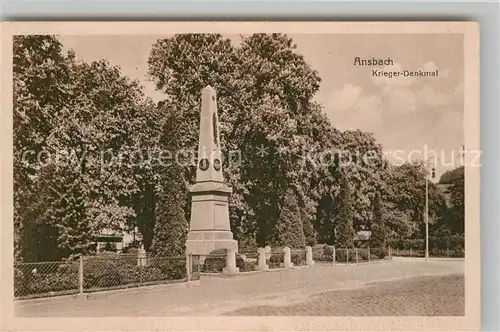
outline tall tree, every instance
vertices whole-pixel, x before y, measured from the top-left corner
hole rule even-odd
[[[465,228],[465,182],[464,169],[462,166],[460,174],[452,181],[452,185],[449,191],[452,207],[452,214],[455,220],[455,221],[450,227],[453,233],[464,234]]]
[[[37,165],[37,158],[40,154],[52,129],[57,125],[55,120],[58,114],[70,97],[67,87],[70,83],[67,59],[61,54],[62,46],[55,36],[49,36],[33,35],[29,36],[14,36],[13,41],[13,126],[14,200],[14,251],[17,261],[26,258],[30,260],[38,256],[40,252],[36,248],[39,239],[49,238],[53,232],[49,227],[45,227],[34,211],[34,207],[47,207],[47,202],[35,204],[33,200],[42,198],[34,191],[36,175],[39,169]],[[47,159],[46,154],[43,162]]]
[[[185,190],[183,181],[184,179],[182,171],[179,166],[175,162],[165,168],[163,175],[161,175],[163,190],[158,193],[158,197],[156,201],[154,232],[154,236],[151,247],[151,251],[156,255],[161,256],[176,256],[185,254],[185,245],[188,227],[183,207],[187,197]]]
[[[323,243],[331,245],[334,245],[335,241],[335,214],[334,203],[333,199],[330,194],[325,194],[318,202],[316,213],[316,218],[315,229],[318,234],[318,239],[319,243]]]
[[[64,178],[71,181],[60,183],[60,187],[56,188],[60,191],[54,204],[54,212],[52,220],[58,231],[58,245],[65,257],[75,254],[88,254],[93,251],[95,228],[96,225],[88,219],[87,211],[85,207],[85,201],[84,188],[81,182],[83,179],[74,173]]]
[[[439,229],[437,231],[438,233],[453,234],[463,234],[465,227],[465,209],[464,198],[465,194],[464,187],[464,167],[462,166],[443,174],[441,177],[439,185],[445,186],[444,194],[447,198],[448,206],[444,217],[440,221]]]
[[[246,245],[267,245],[272,239],[274,226],[277,222],[285,193],[290,188],[308,204],[314,204],[317,195],[313,181],[313,165],[302,156],[302,152],[321,147],[327,140],[320,137],[330,130],[330,124],[321,111],[321,107],[311,101],[319,86],[320,78],[296,50],[296,46],[288,36],[280,34],[256,34],[242,38],[239,47],[234,47],[230,40],[216,34],[190,34],[160,40],[154,45],[149,59],[150,73],[158,89],[167,93],[173,105],[181,111],[186,121],[186,134],[182,141],[183,149],[191,149],[195,146],[198,121],[200,94],[203,87],[210,84],[217,91],[219,116],[221,124],[221,142],[225,151],[238,151],[242,158],[241,162],[225,168],[225,178],[233,188],[230,204],[230,220],[237,239]],[[191,171],[186,180],[193,182],[195,173]]]
[[[122,75],[119,68],[111,65],[105,61],[97,61],[90,64],[76,60],[75,54],[71,50],[66,56],[62,52],[62,47],[55,36],[40,36],[15,37],[14,58],[14,118],[15,227],[18,231],[15,238],[21,248],[30,242],[37,243],[46,236],[56,239],[59,254],[54,254],[53,258],[92,251],[93,235],[105,229],[120,230],[135,216],[132,208],[128,205],[131,195],[138,190],[130,164],[115,158],[127,147],[133,147],[142,131],[142,111],[147,103],[140,86]],[[32,225],[48,234],[29,231]],[[37,195],[36,190],[43,190],[47,195]],[[42,163],[36,158],[44,155]],[[33,209],[44,212],[35,214]],[[25,208],[27,203],[34,208]]]
[[[353,226],[356,231],[369,229],[370,220],[372,219],[372,202],[375,197],[377,188],[384,186],[385,180],[382,147],[375,139],[373,134],[356,130],[354,131],[346,131],[342,133],[340,153],[342,154],[340,162],[350,184],[353,205],[356,207],[353,212]]]
[[[306,244],[306,239],[303,230],[303,222],[301,218],[300,209],[298,202],[292,190],[289,190],[285,195],[279,218],[273,230],[274,240],[273,238],[272,245],[277,247],[304,248]]]
[[[370,245],[373,248],[385,248],[386,244],[386,235],[387,237],[385,223],[383,217],[383,208],[381,196],[379,191],[377,191],[374,199],[373,206],[373,220],[371,224],[371,228]]]
[[[453,184],[454,181],[464,176],[464,167],[462,166],[456,168],[452,170],[447,171],[442,174],[439,180],[439,184]]]
[[[387,198],[383,205],[386,212],[385,218],[388,232],[400,237],[406,237],[423,238],[425,234],[425,186],[427,171],[423,164],[418,163],[406,163],[400,166],[389,168],[387,174],[387,183],[381,190],[383,196]],[[443,218],[446,211],[446,200],[441,190],[439,190],[433,182],[429,181],[428,185],[429,213],[429,221],[431,228]]]
[[[181,166],[180,161],[173,158],[170,160],[166,160],[158,167],[159,177],[159,184],[156,189],[154,228],[151,250],[154,254],[161,256],[176,256],[185,254],[185,245],[188,228],[187,218],[185,207],[188,200],[184,170]],[[175,109],[168,109],[168,114],[164,115],[165,119],[160,139],[160,143],[163,151],[175,156],[180,146],[180,140],[183,133],[182,126],[182,118],[180,113]]]
[[[313,226],[313,221],[307,212],[304,211],[304,209],[301,209],[301,215],[303,227],[303,231],[305,238],[306,245],[311,246],[313,246],[317,244],[317,236]]]
[[[351,191],[348,179],[345,175],[342,179],[339,195],[337,202],[337,208],[335,236],[335,243],[336,247],[341,248],[352,248],[354,244],[353,213],[353,209],[351,197]]]

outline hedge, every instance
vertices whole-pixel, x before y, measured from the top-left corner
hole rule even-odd
[[[220,273],[227,266],[226,261],[227,249],[216,249],[209,253],[205,259],[204,264],[203,262],[202,272],[211,273]],[[236,256],[236,265],[239,269],[240,272],[252,271],[255,270],[255,264],[252,262],[245,262],[241,255],[237,253]]]
[[[71,263],[59,262],[57,263],[23,264],[14,266],[14,296],[24,296],[54,292],[73,291],[78,291],[78,278],[77,263]],[[43,269],[52,270],[49,272],[44,272]],[[35,269],[40,271],[34,272]]]
[[[284,262],[284,254],[282,253],[277,252],[273,252],[269,258],[269,259],[266,260],[266,264],[272,269],[273,268],[280,268]]]
[[[117,255],[108,255],[85,257],[83,264],[83,286],[85,290],[90,290],[170,280],[183,280],[186,276],[186,266],[184,257],[172,258],[149,257],[147,266],[138,266],[136,258],[130,258]],[[34,295],[53,292],[70,291],[78,291],[78,261],[72,262],[43,263],[33,264],[18,264],[15,268],[14,288],[16,297]],[[32,271],[37,266],[37,273]],[[50,264],[56,267],[47,268]]]
[[[333,260],[333,247],[325,244],[318,244],[314,246],[313,245],[312,252],[313,256],[313,260],[317,262],[332,262]]]
[[[280,247],[279,249],[275,249],[271,252],[271,256],[266,260],[266,264],[271,268],[278,268],[283,267],[284,261],[284,255],[283,251]],[[301,250],[291,249],[291,262],[296,266],[306,265],[305,250]]]
[[[463,251],[465,247],[465,240],[464,235],[451,235],[448,237],[429,237],[429,250],[454,250]],[[392,239],[387,241],[387,245],[392,247],[393,249],[406,250],[412,249],[413,250],[425,250],[425,239]]]

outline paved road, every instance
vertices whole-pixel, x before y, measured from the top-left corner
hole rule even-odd
[[[68,300],[62,301],[49,301],[33,304],[18,302],[15,309],[17,317],[62,317],[149,316],[210,315],[263,315],[271,311],[276,315],[299,315],[305,312],[309,315],[358,315],[367,313],[388,315],[392,309],[394,315],[410,313],[419,314],[416,309],[398,311],[393,308],[401,308],[400,301],[423,301],[425,308],[444,301],[442,296],[450,296],[454,302],[463,302],[463,281],[460,277],[448,279],[427,277],[419,280],[395,281],[404,278],[431,276],[464,276],[464,261],[439,261],[426,263],[422,261],[396,261],[376,263],[354,266],[319,266],[244,275],[229,278],[211,277],[202,277],[201,284],[190,288],[171,286],[144,293],[135,293],[115,295],[83,301]],[[461,308],[449,308],[445,313],[436,310],[424,309],[423,313],[452,315],[459,313]],[[383,286],[370,287],[366,284],[390,280]],[[385,304],[385,312],[369,308]],[[425,297],[425,294],[435,294],[440,298]],[[350,298],[358,299],[354,302],[345,302]],[[435,293],[443,286],[443,293]],[[390,299],[399,299],[399,302],[391,302]],[[375,300],[381,295],[385,300]],[[421,287],[429,281],[428,287]],[[410,292],[413,288],[421,291]],[[285,303],[289,309],[283,309]],[[365,308],[361,314],[359,308]]]
[[[358,289],[348,290],[329,291],[314,295],[310,295],[308,299],[300,299],[286,303],[274,302],[271,298],[268,303],[262,303],[258,305],[252,305],[224,313],[224,315],[237,316],[371,316],[463,316],[465,312],[464,299],[464,276],[438,276],[416,277],[397,281],[373,283]]]

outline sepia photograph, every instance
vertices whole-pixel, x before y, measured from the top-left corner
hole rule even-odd
[[[276,24],[199,23],[145,25],[110,24],[19,24],[9,32],[9,67],[10,101],[12,132],[11,154],[1,156],[12,160],[11,231],[2,233],[12,245],[12,276],[13,314],[16,319],[107,318],[176,317],[185,321],[210,315],[237,321],[238,317],[259,317],[259,329],[270,330],[266,319],[397,317],[401,319],[464,319],[456,323],[479,328],[479,167],[479,99],[478,26],[472,23],[298,23]]]

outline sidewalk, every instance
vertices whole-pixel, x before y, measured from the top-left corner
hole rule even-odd
[[[322,291],[359,288],[370,282],[399,279],[427,275],[464,275],[464,261],[431,261],[427,263],[419,261],[400,261],[396,260],[377,264],[372,264],[301,267],[293,269],[244,274],[228,278],[210,277],[202,277],[200,285],[192,287],[160,287],[147,292],[116,294],[84,301],[48,301],[31,304],[17,301],[15,311],[17,317],[93,317],[116,316],[162,316],[219,314],[218,308],[238,308],[238,304],[255,303],[270,297],[286,299],[290,298],[301,299]]]

